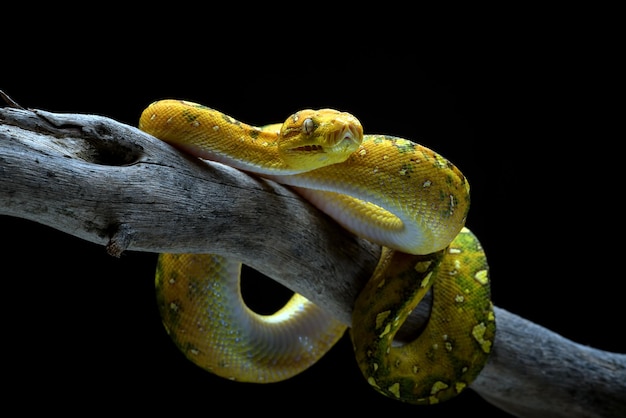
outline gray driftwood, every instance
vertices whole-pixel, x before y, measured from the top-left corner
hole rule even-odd
[[[188,157],[137,129],[107,118],[92,115],[58,114],[10,106],[0,109],[0,214],[29,219],[91,242],[106,246],[110,254],[118,256],[125,250],[157,252],[212,252],[235,257],[326,308],[348,325],[354,298],[373,270],[380,250],[378,246],[350,235],[285,187],[250,176],[219,164],[206,164]],[[626,416],[626,355],[606,352],[580,345],[502,309],[496,308],[498,331],[491,359],[471,388],[492,404],[514,415],[522,417],[608,417]],[[427,308],[414,312],[409,325],[404,327],[405,338],[427,318]],[[322,281],[329,276],[335,280]]]

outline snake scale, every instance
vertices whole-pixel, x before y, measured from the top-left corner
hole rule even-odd
[[[377,391],[392,398],[415,404],[434,404],[454,397],[471,383],[487,361],[495,336],[495,318],[491,301],[487,261],[479,241],[465,226],[469,205],[469,184],[461,172],[450,162],[432,150],[405,139],[384,135],[364,135],[360,121],[350,114],[331,109],[301,110],[288,117],[284,123],[259,127],[248,125],[209,107],[187,101],[167,99],[154,102],[143,111],[139,125],[142,130],[196,157],[221,163],[288,185],[351,232],[383,246],[379,264],[354,304],[350,335],[358,365],[368,383]],[[166,329],[178,348],[195,364],[219,376],[240,381],[266,383],[287,379],[310,367],[342,337],[347,327],[297,293],[285,306],[272,315],[259,315],[246,306],[240,291],[241,262],[213,254],[159,254],[155,281],[159,308]],[[432,287],[433,295],[430,319],[413,341],[402,344],[394,341],[394,336],[412,310]]]

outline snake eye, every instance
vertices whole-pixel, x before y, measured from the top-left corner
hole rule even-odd
[[[313,132],[315,128],[315,124],[311,118],[308,118],[304,120],[302,126],[302,130],[305,134],[309,134]]]

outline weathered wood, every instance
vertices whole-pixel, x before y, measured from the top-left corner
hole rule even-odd
[[[235,257],[331,311],[336,317],[349,324],[353,301],[375,266],[380,249],[377,245],[351,236],[287,188],[240,172],[220,164],[199,162],[136,129],[100,116],[52,113],[15,108],[0,108],[0,214],[33,220],[88,241],[106,246],[110,253],[117,256],[126,250],[158,252],[212,252]],[[516,416],[587,417],[626,416],[626,355],[610,353],[580,345],[502,309],[496,308],[498,330],[492,358],[471,388],[491,403]],[[408,326],[403,327],[405,339],[427,319],[428,308],[415,311]],[[323,281],[330,276],[334,281]]]

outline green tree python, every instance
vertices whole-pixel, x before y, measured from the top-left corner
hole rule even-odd
[[[142,130],[197,157],[222,163],[291,187],[349,231],[382,246],[382,255],[373,275],[355,301],[350,334],[358,365],[367,381],[379,393],[412,404],[434,404],[454,397],[470,384],[486,363],[495,335],[495,320],[490,294],[487,260],[481,245],[465,225],[469,204],[469,183],[452,163],[428,148],[405,139],[384,135],[364,135],[360,121],[350,114],[331,109],[301,110],[288,117],[284,123],[254,127],[201,104],[178,100],[160,100],[149,105],[142,113],[139,126]],[[164,325],[175,344],[192,362],[214,374],[237,381],[267,383],[287,379],[310,367],[342,337],[347,327],[297,293],[285,306],[272,315],[257,314],[244,304],[240,287],[241,262],[212,254],[159,254],[155,278],[158,303]],[[413,341],[402,344],[393,341],[397,330],[430,288],[434,292],[429,320]]]

